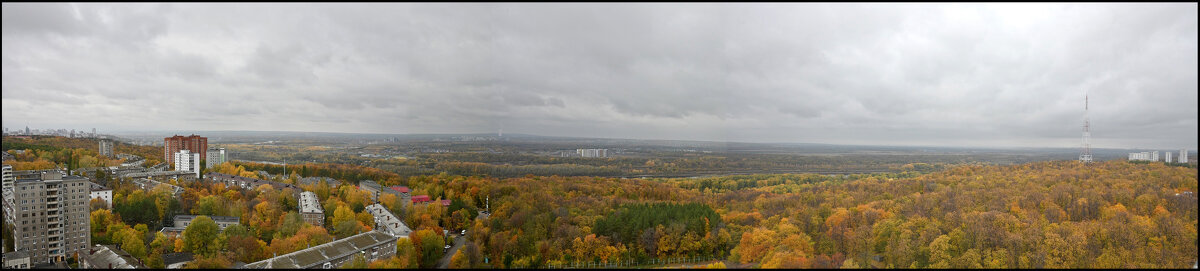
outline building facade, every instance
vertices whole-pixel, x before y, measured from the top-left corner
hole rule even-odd
[[[174,154],[182,150],[188,150],[193,153],[198,153],[202,157],[206,157],[207,145],[207,138],[198,136],[193,134],[189,136],[182,136],[176,135],[172,137],[168,137],[164,138],[164,159],[167,164],[175,164]]]
[[[1150,152],[1139,152],[1137,153],[1129,153],[1129,157],[1128,160],[1135,161],[1150,161],[1151,157],[1151,156]]]
[[[235,225],[240,223],[240,217],[224,216],[207,216],[211,219],[217,224],[220,230],[223,230],[229,226]],[[176,215],[173,219],[174,227],[184,229],[199,215]]]
[[[1179,163],[1188,163],[1188,153],[1186,149],[1182,149],[1184,150],[1180,150],[1179,157]]]
[[[109,157],[113,157],[114,155],[113,149],[114,147],[114,143],[110,141],[106,140],[100,140],[99,143],[99,154],[102,155]]]
[[[582,157],[589,158],[601,158],[608,157],[608,149],[577,149],[577,153]]]
[[[13,186],[14,179],[14,175],[12,166],[5,163],[2,167],[2,186],[0,191],[6,191]],[[9,198],[6,195],[5,198]]]
[[[181,150],[174,155],[174,163],[176,171],[185,171],[194,172],[197,178],[199,178],[200,170],[200,153],[193,153],[189,150]]]
[[[362,189],[368,192],[374,202],[378,202],[379,197],[382,190],[382,186],[373,181],[369,180],[362,180],[359,184],[360,189]]]
[[[8,252],[3,252],[3,265],[4,269],[28,269],[32,268],[29,255],[23,251],[12,251]]]
[[[1168,152],[1164,152],[1164,162],[1169,163],[1170,163],[1173,161],[1172,152],[1166,151]]]
[[[108,209],[112,209],[112,189],[103,186],[98,184],[89,182],[90,186],[90,199],[100,199],[104,201]]]
[[[90,198],[90,183],[86,178],[77,176],[63,176],[61,172],[43,172],[34,178],[16,178],[9,194],[13,196],[4,198],[5,218],[14,228],[14,250],[27,252],[33,265],[66,261],[70,257],[78,252],[80,256],[85,256],[90,245],[90,216],[88,202]]]
[[[323,210],[315,193],[309,191],[305,191],[300,193],[299,202],[300,215],[303,217],[304,221],[312,225],[322,227],[325,217]]]
[[[206,151],[206,155],[205,162],[207,168],[212,168],[227,161],[226,152],[225,148],[210,148]]]

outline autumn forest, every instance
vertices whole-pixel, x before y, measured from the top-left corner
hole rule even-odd
[[[432,268],[443,257],[450,257],[450,268],[558,268],[590,263],[594,266],[737,268],[1190,268],[1197,256],[1197,171],[1196,167],[1110,160],[1088,164],[1072,161],[1038,161],[1002,165],[982,163],[897,164],[882,172],[854,174],[824,174],[804,173],[729,175],[682,178],[630,178],[547,174],[497,175],[459,170],[439,170],[422,174],[371,166],[378,164],[302,163],[276,165],[234,160],[204,171],[278,181],[317,194],[326,216],[323,226],[310,225],[298,215],[294,191],[273,189],[267,185],[244,190],[217,183],[168,181],[184,189],[177,195],[166,185],[141,190],[129,180],[101,174],[89,175],[97,182],[113,188],[113,208],[92,202],[91,229],[94,244],[119,244],[150,267],[163,267],[162,255],[187,251],[197,256],[188,268],[229,268],[237,262],[251,263],[374,229],[374,221],[364,207],[379,202],[415,231],[397,242],[397,256],[372,262],[354,261],[342,267],[375,268]],[[61,139],[5,140],[4,151],[22,150],[11,162],[21,170],[60,167],[112,166],[121,163],[95,154],[93,143]],[[389,193],[375,200],[354,185],[363,180],[373,180],[384,186],[408,186],[415,194],[453,202],[447,206],[438,204],[412,205]],[[241,224],[222,231],[211,230],[216,224],[195,222],[177,238],[157,232],[179,214],[240,217]],[[443,230],[470,232],[462,248],[450,256],[441,248],[448,243]],[[127,145],[117,151],[153,157],[154,151]],[[487,162],[499,156],[482,155],[473,159],[455,158],[461,164]],[[304,177],[330,177],[341,183],[301,183]],[[665,264],[661,259],[703,259]]]

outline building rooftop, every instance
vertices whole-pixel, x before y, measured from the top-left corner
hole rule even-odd
[[[15,176],[14,183],[22,183],[45,182],[73,181],[83,180],[87,180],[86,177],[70,175],[64,175],[59,178],[52,177],[49,179],[44,179],[39,175],[23,175],[19,176],[13,175]]]
[[[225,222],[240,223],[240,217],[227,216],[207,216],[215,222],[222,223],[220,222]],[[176,215],[172,220],[177,221],[185,220],[190,221],[194,219],[200,215]]]
[[[4,260],[15,259],[25,258],[30,256],[28,252],[24,251],[9,251],[3,253],[3,258]]]
[[[90,255],[86,255],[86,259],[93,268],[102,269],[145,269],[146,267],[135,258],[128,253],[111,245],[95,245],[91,251]]]
[[[248,264],[240,268],[249,269],[290,269],[311,268],[325,262],[359,252],[371,247],[395,241],[398,237],[379,231],[370,231],[356,235],[276,257]]]
[[[180,176],[189,175],[195,175],[196,173],[192,171],[152,171],[150,172],[137,172],[127,173],[119,176],[121,177],[134,178],[138,178],[157,177],[161,176],[182,175]]]
[[[377,190],[380,190],[381,186],[377,183],[373,181],[369,180],[362,180],[359,182],[359,186],[363,188],[369,188]]]
[[[59,262],[51,263],[42,263],[33,265],[31,269],[51,269],[60,270],[71,269],[66,261],[57,261]]]
[[[430,196],[426,195],[417,195],[412,197],[411,199],[413,203],[429,202],[431,200]]]
[[[319,181],[324,180],[327,182],[330,187],[335,187],[340,184],[340,181],[332,178],[326,177],[304,177],[299,180],[300,184],[309,185],[315,185],[319,183]]]
[[[184,252],[179,253],[174,253],[166,254],[162,255],[165,265],[170,265],[180,263],[189,262],[194,259],[192,253]]]
[[[316,194],[309,191],[305,191],[300,194],[300,204],[299,208],[301,213],[323,213],[323,210],[319,204],[319,200]]]
[[[91,191],[103,191],[107,190],[111,191],[112,189],[99,184],[89,182]]]
[[[383,230],[388,233],[400,237],[407,237],[412,231],[405,223],[380,204],[377,203],[366,207],[365,210],[373,216],[376,223],[376,228]]]
[[[276,188],[291,188],[296,189],[297,187],[290,184],[282,183],[271,181],[232,175],[219,173],[209,173],[204,176],[211,179],[221,181],[228,180],[232,180],[249,184],[251,189],[263,184],[267,184],[272,186]]]
[[[410,193],[410,189],[408,187],[404,186],[393,186],[390,188],[394,191],[402,193]]]

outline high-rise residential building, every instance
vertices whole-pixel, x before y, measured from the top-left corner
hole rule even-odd
[[[1149,152],[1140,152],[1136,153],[1129,153],[1129,160],[1134,161],[1150,161],[1151,159],[1151,153]]]
[[[209,148],[207,151],[207,156],[205,157],[206,167],[208,168],[212,168],[227,161],[226,151],[225,148]]]
[[[5,164],[2,166],[3,174],[2,183],[2,187],[0,191],[6,191],[13,187],[14,178],[12,165]],[[8,195],[5,195],[5,199],[9,197]]]
[[[164,138],[164,158],[167,164],[175,164],[174,158],[174,154],[182,150],[188,150],[193,153],[197,153],[202,157],[207,157],[206,153],[207,149],[207,138],[192,134],[189,136],[182,136],[176,135],[172,137],[168,137]]]
[[[111,141],[105,140],[100,140],[99,143],[99,153],[102,155],[109,157],[113,157],[114,155],[113,151],[114,145],[115,144]]]
[[[1159,159],[1159,152],[1157,151],[1153,151],[1151,157],[1150,161],[1155,161],[1156,163]]]
[[[199,178],[200,170],[200,153],[194,153],[188,150],[184,149],[177,152],[173,157],[174,162],[176,171],[188,171],[195,172],[197,178]]]
[[[64,176],[59,171],[45,171],[31,176],[23,175],[15,180],[8,196],[4,197],[5,220],[13,226],[14,250],[29,253],[31,264],[54,263],[64,261],[77,254],[81,257],[88,255],[88,249],[90,245],[90,216],[88,208],[90,184],[85,177],[75,176]]]
[[[577,153],[582,157],[601,158],[608,157],[607,149],[577,149]]]
[[[1173,159],[1172,158],[1172,152],[1166,151],[1164,153],[1165,157],[1164,162],[1169,163],[1171,163]]]
[[[1180,150],[1179,157],[1179,163],[1188,163],[1188,153],[1186,149],[1182,149],[1184,150]]]

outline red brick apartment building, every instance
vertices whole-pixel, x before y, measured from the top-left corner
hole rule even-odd
[[[176,135],[172,137],[168,137],[164,138],[164,159],[168,165],[174,165],[174,153],[186,149],[193,153],[199,153],[199,157],[206,157],[207,143],[207,138],[192,134],[189,136],[182,136]]]

